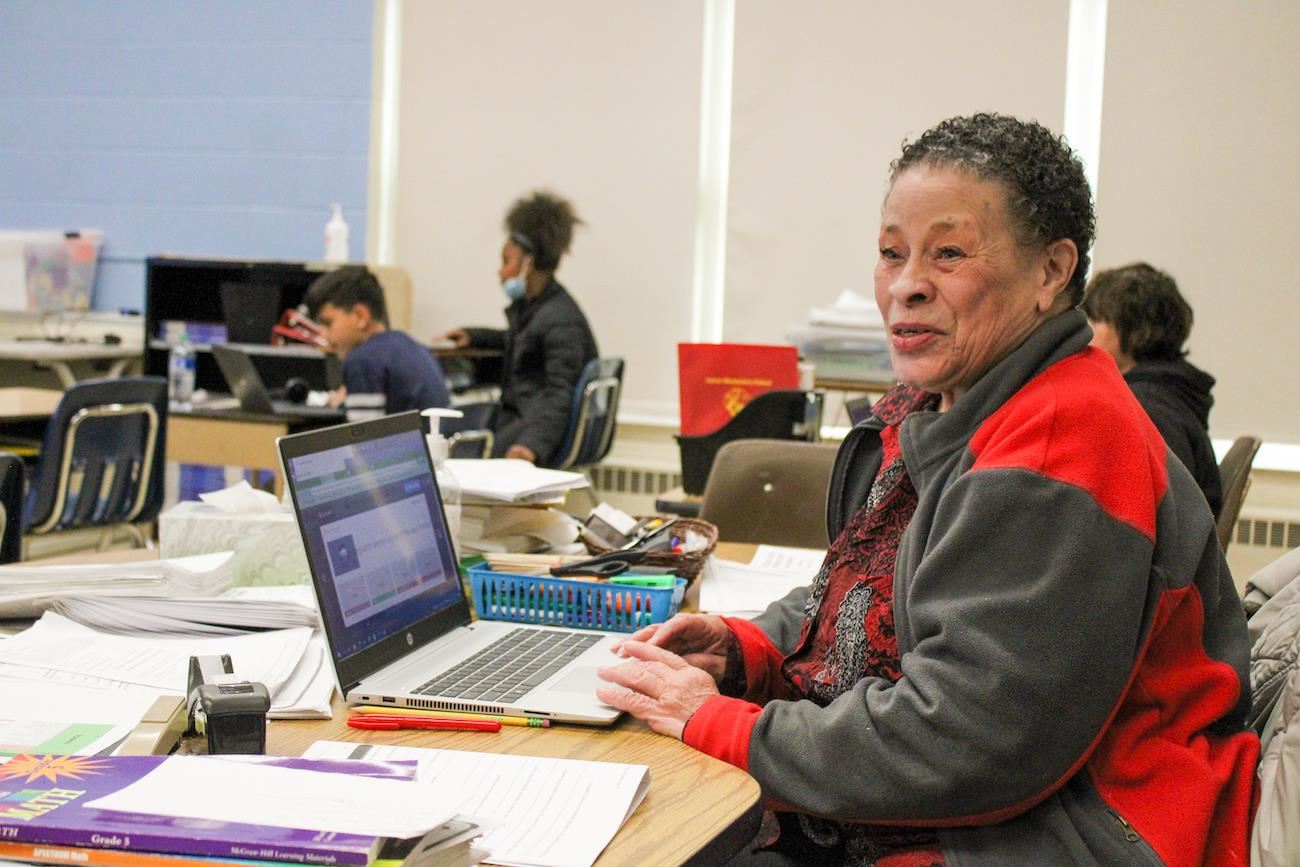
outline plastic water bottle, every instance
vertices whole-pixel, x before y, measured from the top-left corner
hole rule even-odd
[[[442,408],[429,408],[421,412],[428,420],[430,432],[426,438],[433,463],[435,476],[446,516],[450,536],[458,546],[461,521],[461,486],[447,464],[449,453],[449,443],[440,430],[440,417],[459,418],[464,416],[460,410]]]
[[[349,228],[342,214],[341,204],[335,203],[332,207],[332,214],[324,229],[324,262],[349,262]]]
[[[169,353],[169,384],[170,406],[174,409],[190,409],[195,385],[195,368],[196,364],[195,353],[187,334],[183,334],[179,340],[171,346]]]

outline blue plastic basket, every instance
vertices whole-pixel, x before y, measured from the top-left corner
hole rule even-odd
[[[665,621],[679,610],[688,581],[678,577],[674,587],[650,588],[616,584],[617,580],[597,582],[493,571],[486,563],[468,568],[474,605],[479,618],[524,623],[621,632],[632,632],[646,625]]]

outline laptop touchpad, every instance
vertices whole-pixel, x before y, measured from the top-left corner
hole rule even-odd
[[[596,666],[580,666],[575,668],[553,684],[546,687],[547,692],[558,691],[576,693],[588,696],[594,695],[596,688],[607,683],[598,677]]]

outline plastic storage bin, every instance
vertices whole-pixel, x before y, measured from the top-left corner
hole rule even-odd
[[[649,588],[617,584],[617,578],[601,582],[533,575],[522,575],[494,571],[485,563],[468,568],[474,605],[479,618],[543,625],[621,632],[632,632],[646,625],[666,621],[679,610],[687,584],[686,578],[677,578],[673,587]]]

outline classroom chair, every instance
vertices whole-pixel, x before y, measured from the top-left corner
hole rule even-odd
[[[1262,443],[1261,439],[1251,436],[1241,436],[1235,440],[1219,465],[1222,489],[1222,505],[1216,524],[1216,531],[1221,547],[1225,552],[1231,540],[1238,516],[1249,489],[1251,468],[1254,458]]]
[[[728,442],[743,439],[797,440],[816,442],[820,437],[823,396],[819,391],[773,390],[756,396],[718,431],[702,436],[677,436],[681,454],[682,486],[686,494],[698,495],[704,492],[717,452]]]
[[[26,504],[24,526],[27,534],[42,534],[71,529],[102,528],[100,550],[109,546],[117,529],[127,529],[138,545],[147,546],[150,538],[141,527],[155,520],[163,502],[167,393],[167,382],[159,376],[86,380],[68,388],[48,424],[39,461],[32,478]]]
[[[721,541],[814,548],[827,548],[826,497],[838,444],[764,439],[741,439],[727,443],[718,450],[704,493],[699,517],[717,525]]]
[[[603,460],[611,448],[616,428],[616,418],[625,364],[623,358],[612,357],[594,359],[585,366],[575,387],[570,408],[569,426],[564,440],[550,461],[542,466],[564,470],[585,469]]]
[[[22,504],[24,473],[23,464],[20,458],[7,452],[0,452],[0,564],[16,562],[21,556],[22,524]]]
[[[494,444],[493,424],[499,405],[496,401],[475,401],[452,406],[463,413],[462,418],[441,418],[439,430],[447,438],[450,457],[477,459],[491,457]]]

